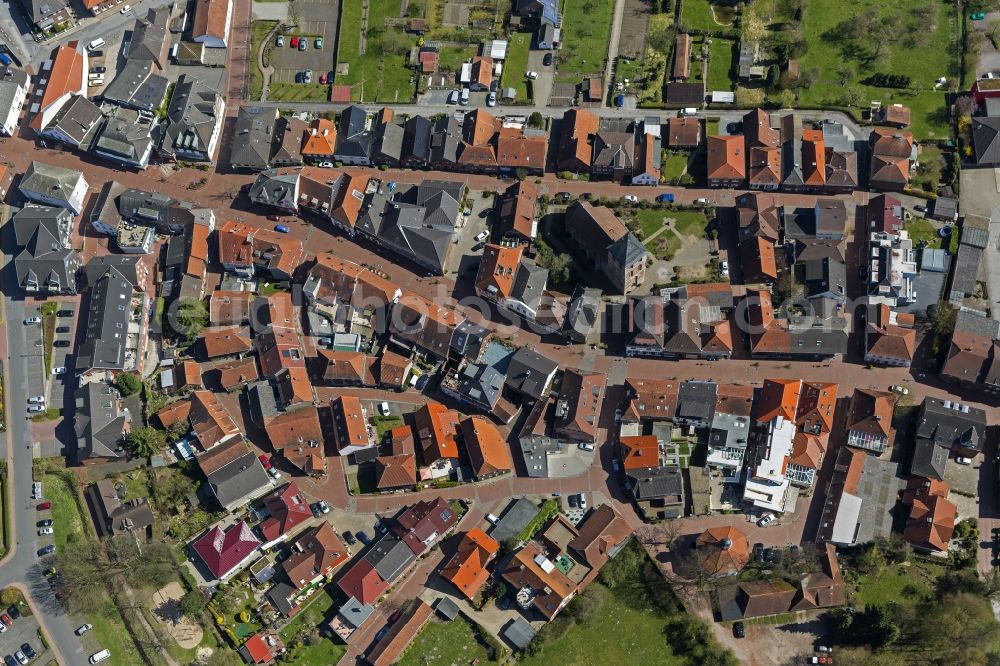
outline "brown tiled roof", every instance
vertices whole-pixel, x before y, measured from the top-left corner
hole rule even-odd
[[[334,199],[331,217],[350,228],[354,227],[358,221],[363,203],[365,193],[371,179],[367,174],[351,174],[345,173],[339,182],[339,188]]]
[[[943,495],[917,492],[913,492],[909,494],[910,510],[904,531],[904,538],[912,545],[937,551],[946,551],[954,531],[958,507]]]
[[[192,39],[204,36],[211,36],[223,40],[227,37],[227,27],[232,9],[232,0],[198,0],[195,7],[195,15],[192,27]]]
[[[331,120],[324,118],[316,118],[310,123],[305,135],[301,151],[303,156],[333,156],[335,151],[337,132],[335,124]]]
[[[523,245],[505,245],[487,244],[483,252],[475,283],[476,291],[487,297],[502,301],[510,296],[513,288],[515,276],[523,253]]]
[[[759,617],[784,613],[790,609],[796,594],[796,588],[783,580],[762,580],[758,581],[748,581],[740,583],[737,601],[742,609],[744,618]]]
[[[204,475],[208,476],[246,455],[250,450],[246,441],[241,437],[235,437],[227,441],[197,455],[196,457],[199,467]]]
[[[623,417],[630,417],[637,421],[641,419],[672,419],[677,409],[679,387],[679,383],[671,380],[627,378],[626,383],[627,395],[630,401],[627,412]]]
[[[371,387],[375,383],[370,371],[371,364],[365,354],[358,352],[323,349],[318,349],[317,369],[321,372],[323,380],[333,383],[355,383]]]
[[[817,427],[820,433],[829,433],[832,429],[838,390],[838,385],[833,383],[815,382],[804,382],[799,395],[796,416],[796,423],[799,427],[813,432]]]
[[[745,280],[757,282],[777,279],[778,275],[774,246],[769,239],[757,236],[746,239],[740,245],[740,260]]]
[[[592,442],[596,437],[605,391],[606,375],[597,373],[587,373],[568,368],[564,373],[557,403],[556,417],[553,424],[557,431],[569,432],[574,439],[581,436]]]
[[[794,464],[800,467],[819,470],[826,452],[826,447],[820,437],[803,432],[799,432],[794,435],[792,453],[788,463]]]
[[[352,446],[369,446],[371,442],[368,433],[368,425],[364,419],[361,401],[355,396],[341,395],[332,402],[337,444],[339,450]]]
[[[691,148],[697,147],[700,141],[701,127],[700,120],[695,117],[685,116],[683,117],[673,117],[668,120],[667,127],[667,145],[672,148],[676,147]]]
[[[240,434],[240,429],[229,413],[222,405],[214,393],[202,390],[193,392],[191,396],[191,408],[189,416],[193,432],[204,450],[213,446],[226,437]]]
[[[802,132],[802,167],[804,176],[805,185],[820,187],[824,185],[826,181],[825,150],[822,130],[809,129]]]
[[[593,510],[579,526],[578,534],[569,542],[568,546],[582,555],[587,564],[595,570],[599,570],[608,561],[610,551],[619,545],[631,536],[633,530],[627,521],[609,504],[602,504]]]
[[[200,365],[197,362],[188,360],[181,363],[178,367],[178,375],[177,388],[183,388],[191,386],[202,388],[202,373]]]
[[[459,413],[436,402],[429,402],[420,407],[414,414],[414,427],[420,444],[424,464],[430,464],[442,458],[458,459],[459,455],[456,439],[456,435],[460,419]]]
[[[297,447],[308,447],[313,443],[318,444],[321,453],[323,449],[324,436],[319,417],[318,410],[313,404],[290,411],[281,412],[265,424],[265,430],[274,450],[281,450]]]
[[[459,425],[464,444],[474,474],[478,479],[498,474],[508,473],[513,470],[513,464],[509,449],[503,435],[492,422],[481,416],[472,416],[463,420]]]
[[[384,348],[382,355],[378,358],[378,383],[384,386],[397,388],[402,387],[412,363],[410,359]]]
[[[455,554],[444,566],[441,571],[441,576],[459,589],[466,598],[472,600],[489,578],[489,573],[486,567],[499,550],[499,544],[476,526],[463,535]]]
[[[163,428],[169,428],[174,424],[188,419],[191,409],[191,400],[180,400],[164,407],[157,412],[157,417]]]
[[[872,157],[872,165],[871,180],[883,183],[906,184],[909,180],[909,159],[905,157],[894,157],[888,156],[876,155]]]
[[[659,179],[660,173],[659,161],[661,156],[659,146],[655,137],[651,134],[645,134],[639,147],[640,153],[640,158],[639,162],[642,168],[640,172]]]
[[[491,57],[485,56],[474,56],[472,63],[472,81],[488,88],[491,84],[493,77],[493,61]]]
[[[734,527],[728,526],[721,526],[707,529],[697,537],[696,543],[702,563],[707,573],[711,575],[726,575],[738,573],[750,561],[749,552],[749,545],[745,533]]]
[[[194,224],[191,229],[190,240],[190,246],[185,267],[185,274],[199,279],[204,279],[206,267],[209,257],[208,240],[210,232],[208,227],[198,224]]]
[[[594,206],[585,201],[576,201],[567,211],[567,224],[574,225],[573,235],[578,238],[589,248],[605,248],[628,234],[628,228],[615,214],[611,209],[604,206]]]
[[[895,324],[891,323],[891,311],[887,305],[882,304],[875,308],[875,314],[869,316],[868,329],[866,338],[868,354],[883,357],[896,358],[908,361],[912,360],[916,344],[916,332],[911,326],[907,327],[900,326],[899,314]]]
[[[249,321],[251,303],[254,298],[253,293],[240,291],[214,291],[209,298],[209,320],[214,325],[236,325],[243,324]]]
[[[673,64],[672,75],[675,78],[688,78],[690,70],[690,54],[692,42],[691,36],[685,33],[677,33],[675,41],[674,60]]]
[[[348,550],[334,530],[330,522],[324,522],[305,530],[291,543],[291,555],[280,564],[294,586],[301,590],[317,576],[330,574],[341,564],[349,558]]]
[[[725,384],[720,383],[717,387],[717,393],[715,407],[715,412],[737,416],[750,417],[752,409],[754,390],[752,386]]]
[[[520,168],[540,170],[544,168],[547,146],[547,135],[533,136],[526,136],[521,129],[513,128],[500,128],[497,142],[497,163],[502,167],[514,169]]]
[[[846,425],[848,430],[855,430],[882,437],[890,437],[892,429],[891,425],[894,403],[894,397],[892,393],[882,391],[857,388],[852,398]]]
[[[872,145],[872,153],[876,155],[901,158],[910,158],[913,146],[913,135],[910,131],[880,128],[874,128],[870,138]]]
[[[736,201],[739,218],[740,234],[740,240],[755,236],[765,238],[775,243],[779,240],[780,232],[780,213],[775,195],[771,193],[759,192],[749,192],[737,197]]]
[[[227,221],[217,232],[217,250],[220,263],[242,266],[254,265],[269,270],[275,270],[291,275],[302,262],[304,255],[302,241],[290,236],[263,228],[256,227],[233,221]]]
[[[593,139],[599,127],[599,119],[594,113],[581,109],[570,109],[564,113],[558,151],[558,160],[561,168],[569,168],[575,160],[589,169],[593,155]]]
[[[905,106],[897,104],[890,104],[884,108],[884,122],[904,127],[910,125],[911,116],[911,112],[909,108]]]
[[[376,487],[381,490],[415,486],[417,481],[416,459],[413,453],[408,454],[392,455],[376,457],[375,462]]]
[[[622,452],[622,463],[625,470],[653,468],[660,466],[659,443],[654,435],[622,436],[619,441]]]
[[[795,422],[799,397],[802,385],[802,381],[798,379],[765,379],[758,399],[757,418],[760,423],[767,423],[779,416],[791,422]]]
[[[301,366],[281,368],[274,376],[279,395],[285,404],[293,404],[303,402],[309,403],[313,401],[314,397],[307,370]]]
[[[531,240],[534,236],[534,224],[538,193],[537,187],[530,182],[525,180],[516,182],[507,188],[501,196],[499,204],[499,218],[498,223],[501,234],[515,233],[525,240]]]
[[[393,334],[441,357],[447,357],[454,330],[465,320],[463,316],[455,310],[436,304],[412,292],[405,292],[393,308],[393,313],[390,319],[390,328]]]
[[[373,645],[366,655],[366,661],[373,666],[389,666],[396,663],[403,652],[416,636],[430,618],[433,612],[430,606],[416,598],[405,614],[389,627],[389,631]]]
[[[743,180],[746,176],[744,140],[742,135],[732,135],[728,136],[709,136],[708,141],[708,171],[707,176],[708,180]]]
[[[358,307],[381,307],[393,301],[399,288],[393,283],[352,262],[344,260],[334,254],[325,252],[317,255],[316,262],[310,270],[309,275],[320,280],[317,298],[326,301],[339,300],[354,304]]]
[[[778,185],[781,181],[781,166],[780,149],[777,147],[755,146],[749,149],[749,183],[753,185],[762,186]]]
[[[780,131],[776,128],[771,127],[769,114],[758,108],[748,112],[743,118],[743,134],[746,138],[747,147],[761,146],[766,147],[778,147],[780,143]]]
[[[216,364],[212,369],[218,372],[218,382],[224,390],[231,390],[235,387],[259,380],[259,375],[256,358],[252,355],[241,359],[226,361]]]
[[[515,589],[529,588],[536,593],[532,600],[533,606],[546,617],[550,619],[556,615],[561,604],[575,593],[578,587],[557,567],[548,567],[544,569],[535,560],[536,556],[544,555],[536,544],[529,543],[515,553],[501,573],[501,577]]]

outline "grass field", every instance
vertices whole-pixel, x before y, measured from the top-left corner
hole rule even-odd
[[[887,567],[877,575],[860,577],[856,583],[856,598],[862,605],[895,602],[903,603],[905,599],[915,600],[931,592],[935,581],[946,569],[942,566],[928,563],[923,560],[915,560],[907,566],[896,565]]]
[[[487,651],[476,639],[469,623],[462,615],[449,622],[433,620],[426,625],[415,638],[397,663],[398,666],[422,666],[426,664],[470,664],[477,660],[481,662],[487,662]]]
[[[705,229],[708,223],[708,220],[703,210],[676,210],[667,212],[667,216],[675,219],[675,227],[679,234],[696,238],[704,238],[706,233]]]
[[[645,209],[635,211],[635,216],[639,226],[640,236],[641,239],[647,239],[663,226],[663,221],[665,217],[665,211],[656,209]]]
[[[381,35],[370,34],[364,56],[359,53],[360,45],[362,2],[346,2],[342,7],[340,34],[344,36],[338,45],[338,64],[349,63],[349,74],[335,76],[335,83],[352,85],[352,100],[368,102],[411,102],[415,85],[409,81],[414,74],[406,67],[406,52],[415,41],[400,28],[385,28]],[[398,18],[400,6],[399,0],[371,0],[368,4],[369,9],[367,25],[371,28],[384,26],[384,18]],[[383,58],[375,40],[381,40],[386,52]]]
[[[77,540],[82,540],[90,531],[85,531],[84,518],[81,514],[72,489],[64,478],[60,475],[49,473],[42,478],[45,499],[52,502],[53,542],[59,551],[63,550],[71,536]]]
[[[911,18],[912,0],[883,0],[877,4],[864,0],[845,0],[845,2],[810,2],[806,7],[802,23],[809,50],[799,59],[800,71],[818,70],[818,77],[814,83],[799,92],[799,103],[805,106],[820,106],[844,103],[845,91],[858,87],[862,93],[864,107],[872,100],[881,100],[883,104],[902,103],[912,109],[912,130],[916,139],[942,138],[948,135],[944,92],[932,90],[935,80],[952,72],[951,11],[949,4],[933,2],[929,5],[936,13],[936,20],[929,23]],[[890,41],[873,38],[865,39],[842,22],[870,7],[877,7],[881,17],[897,17],[901,27],[894,33],[903,37]],[[872,87],[860,83],[877,72],[911,76],[911,89],[905,90]],[[870,50],[875,42],[885,47],[884,52],[873,59]],[[841,76],[846,62],[848,83],[842,85]],[[910,39],[924,40],[915,44]]]
[[[647,249],[658,259],[668,261],[672,259],[683,244],[680,238],[673,233],[663,232],[646,244]]]
[[[735,44],[732,40],[714,38],[711,47],[711,55],[709,63],[707,87],[709,91],[730,91],[734,89],[731,74],[733,63]]]
[[[257,55],[261,44],[264,39],[276,25],[277,21],[258,20],[251,23],[251,37],[250,62],[248,66],[249,80],[247,91],[249,100],[259,100],[261,96],[262,92],[263,81],[262,74],[259,68]]]
[[[662,171],[668,182],[681,176],[687,167],[688,157],[686,153],[667,153],[663,166]]]
[[[558,80],[579,81],[580,75],[603,73],[609,48],[609,42],[615,4],[614,0],[566,0],[563,4],[562,42]]]
[[[512,87],[516,92],[516,101],[521,102],[531,101],[529,85],[524,73],[528,70],[528,60],[532,34],[527,32],[515,33],[510,37],[507,58],[504,65],[501,81],[501,88]]]
[[[708,0],[681,0],[682,5],[680,25],[688,29],[696,29],[708,31],[714,31],[727,28],[732,24],[732,13],[729,8],[716,6],[717,15],[713,16],[713,9]],[[716,21],[716,17],[721,20]]]
[[[904,227],[915,245],[921,241],[927,241],[930,246],[935,247],[939,246],[940,239],[932,223],[924,219],[918,218],[914,218],[904,223]]]
[[[269,87],[268,99],[274,101],[326,102],[329,98],[329,85],[314,83],[308,84],[300,84],[281,82],[272,82]]]
[[[475,46],[470,45],[468,46],[443,46],[439,54],[439,70],[446,71],[457,72],[461,70],[461,65],[465,62],[470,60],[476,55],[478,50]]]

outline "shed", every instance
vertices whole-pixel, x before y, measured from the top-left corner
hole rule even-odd
[[[535,631],[528,622],[521,618],[517,618],[502,630],[502,636],[517,648],[522,650],[528,646],[537,633]]]
[[[441,616],[449,621],[453,620],[459,615],[459,608],[455,602],[451,599],[446,597],[440,597],[435,605],[435,609]]]
[[[351,100],[351,86],[347,85],[332,85],[330,91],[330,102],[337,103],[349,103]]]
[[[507,87],[502,89],[501,99],[505,101],[516,101],[516,90],[512,87]]]
[[[935,249],[927,248],[923,250],[921,258],[921,270],[941,273],[947,271],[947,252],[943,249]]]
[[[713,91],[711,94],[711,103],[718,103],[731,104],[735,103],[735,93],[730,91]]]
[[[957,220],[958,216],[958,203],[954,198],[944,197],[940,197],[934,201],[931,217],[940,221],[953,222]]]
[[[503,60],[506,58],[508,47],[508,40],[493,40],[490,45],[489,50],[489,55],[494,61],[499,60]]]

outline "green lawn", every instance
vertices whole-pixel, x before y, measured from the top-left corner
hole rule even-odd
[[[131,639],[123,624],[117,609],[108,597],[106,612],[88,615],[86,619],[93,627],[88,634],[91,638],[84,640],[87,644],[96,646],[88,649],[91,653],[96,652],[100,649],[108,649],[112,653],[108,663],[114,666],[133,666],[142,662],[137,649]]]
[[[507,58],[504,64],[501,84],[502,88],[511,87],[516,90],[516,102],[527,102],[531,100],[530,86],[525,74],[528,69],[528,60],[532,34],[528,32],[513,33],[510,37]]]
[[[707,85],[708,91],[730,91],[734,90],[732,78],[730,76],[733,64],[734,52],[736,46],[734,41],[725,39],[715,38],[711,45]]]
[[[673,258],[682,245],[682,241],[675,234],[665,232],[660,234],[646,245],[647,249],[658,259],[669,261]]]
[[[329,86],[325,84],[314,83],[308,84],[300,84],[274,81],[269,85],[268,99],[274,101],[324,102],[329,99]]]
[[[931,245],[940,240],[932,223],[922,218],[914,218],[904,223],[904,227],[915,246],[920,241],[926,241]]]
[[[248,96],[249,100],[259,100],[261,96],[262,92],[263,81],[262,74],[259,68],[257,55],[260,45],[264,39],[276,25],[277,21],[258,20],[251,23],[251,41],[250,58],[251,62],[248,68],[249,79],[248,90]]]
[[[732,9],[715,5],[715,13],[713,17],[713,7],[708,0],[681,0],[682,7],[679,25],[686,29],[696,29],[708,31],[714,31],[731,27],[733,19]]]
[[[846,0],[842,2],[810,2],[806,6],[802,22],[808,47],[807,52],[799,60],[800,73],[817,69],[818,79],[799,93],[799,103],[812,107],[844,103],[847,90],[861,90],[864,108],[873,100],[881,100],[883,104],[901,103],[912,109],[912,130],[917,140],[948,137],[944,91],[932,91],[935,80],[953,72],[950,22],[952,9],[948,3],[931,3],[937,19],[929,22],[912,15],[912,0],[883,0],[875,4],[865,0]],[[900,38],[890,41],[860,35],[845,21],[870,7],[876,7],[882,18],[896,18],[899,27],[893,31]],[[860,83],[877,72],[912,76],[911,89],[905,90],[873,87]],[[846,62],[848,85],[841,84],[841,70]],[[875,52],[876,46],[884,49],[881,54]]]
[[[460,71],[462,64],[470,60],[477,55],[478,49],[474,46],[471,45],[467,46],[446,46],[442,47],[439,53],[439,70],[446,71],[456,72]]]
[[[639,225],[640,239],[647,239],[663,226],[663,221],[666,215],[665,211],[656,209],[643,209],[635,211],[635,217]]]
[[[705,229],[708,223],[708,220],[703,210],[676,210],[667,212],[667,216],[675,219],[675,228],[680,234],[697,238],[704,238],[706,233]]]
[[[877,575],[860,577],[856,582],[856,598],[861,605],[895,602],[903,603],[905,599],[916,599],[931,592],[936,579],[944,573],[946,567],[919,560],[915,560],[907,566],[892,565],[887,567]]]
[[[401,28],[384,27],[384,19],[399,17],[400,4],[399,0],[370,0],[368,15],[369,32],[365,55],[360,55],[361,16],[362,2],[347,2],[342,5],[340,39],[337,56],[339,64],[349,64],[349,72],[345,75],[336,75],[334,83],[352,85],[352,100],[367,102],[392,102],[407,103],[411,101],[414,93],[414,83],[409,82],[413,74],[406,64],[409,48],[416,43],[414,38],[406,34]],[[376,35],[376,26],[382,31]]]
[[[596,74],[603,73],[609,48],[609,42],[615,4],[614,0],[567,0],[563,3],[562,46],[560,51],[559,78],[578,82],[581,75]],[[628,35],[623,35],[621,39],[627,39]]]
[[[54,533],[52,537],[58,551],[63,551],[71,534],[77,539],[81,539],[89,533],[89,529],[85,530],[84,521],[74,495],[74,491],[60,474],[46,473],[42,480],[45,499],[52,502],[51,514]]]
[[[468,620],[461,615],[451,622],[443,622],[435,619],[428,623],[415,638],[397,663],[398,666],[422,666],[426,664],[471,664],[475,659],[485,663],[488,658],[487,651],[476,639]]]
[[[331,594],[324,588],[313,594],[305,608],[301,610],[295,618],[278,633],[287,646],[292,645],[298,635],[322,626],[331,616],[335,601]],[[292,647],[292,658],[285,663],[297,664],[303,666],[318,666],[337,663],[346,651],[345,647],[332,641],[324,636],[314,645],[304,645],[300,648]]]
[[[680,177],[686,171],[688,160],[688,153],[672,152],[667,154],[661,171],[668,182]]]
[[[326,666],[339,663],[346,651],[346,646],[335,643],[327,637],[323,637],[316,644],[296,649],[292,657],[281,663],[299,666]]]

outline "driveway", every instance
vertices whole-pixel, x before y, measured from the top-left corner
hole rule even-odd
[[[549,51],[533,49],[529,51],[528,60],[528,70],[538,72],[538,78],[531,82],[534,106],[547,106],[551,92],[554,80],[554,74],[555,70],[554,66],[544,66],[543,59],[546,54],[553,53]]]
[[[297,2],[299,16],[298,29],[284,35],[285,46],[281,47],[274,47],[271,53],[271,64],[274,68],[271,82],[294,83],[296,73],[309,69],[313,71],[313,83],[319,83],[320,74],[335,70],[335,50],[337,35],[337,24],[338,4],[337,0],[326,0],[315,2]],[[306,50],[292,49],[291,38],[297,36],[308,37]],[[316,38],[322,38],[322,47],[316,49]]]

